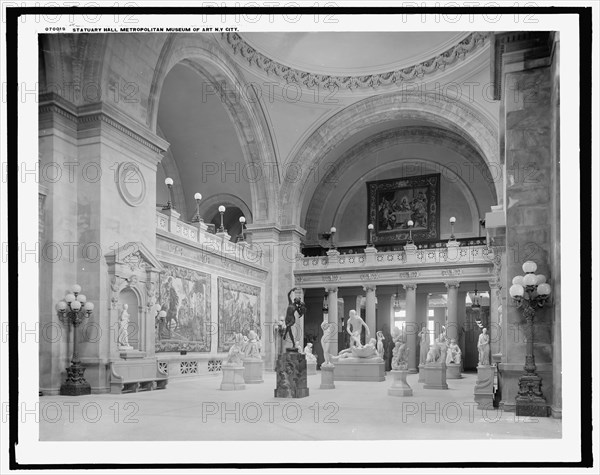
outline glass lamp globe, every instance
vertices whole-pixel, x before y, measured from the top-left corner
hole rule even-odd
[[[509,292],[512,298],[521,297],[522,297],[524,293],[524,289],[522,285],[518,284],[514,284],[510,287]]]
[[[373,230],[374,229],[374,225],[373,224],[369,224],[368,227],[369,230]]]
[[[412,227],[414,224],[415,223],[411,220],[410,220],[407,222],[407,226]]]
[[[456,218],[455,217],[451,217],[449,220],[450,223],[453,224],[456,222]]]
[[[331,227],[330,232],[332,233],[336,233],[336,231],[337,231],[335,227]]]
[[[92,312],[94,308],[94,304],[91,302],[86,302],[84,307],[85,311],[90,312]]]
[[[71,292],[75,294],[81,292],[81,286],[77,284],[74,284],[71,289]]]
[[[71,302],[71,306],[70,304],[72,310],[77,311],[81,309],[81,302],[74,300],[75,301]]]
[[[66,311],[67,307],[67,303],[64,301],[59,301],[56,305],[56,309],[58,312],[62,312]]]
[[[194,198],[196,200],[200,200],[202,199],[202,195],[199,193],[195,193]]]
[[[537,291],[539,295],[543,296],[547,296],[551,293],[551,289],[550,285],[546,283],[542,283],[537,287]]]
[[[527,261],[523,264],[522,268],[525,273],[534,273],[537,269],[537,265],[535,262],[531,261]]]
[[[243,224],[247,221],[246,220],[244,216],[242,216],[239,218],[239,222]]]
[[[158,315],[159,318],[165,318],[166,316],[166,312],[163,310],[161,310]]]
[[[165,185],[170,186],[174,185],[173,184],[173,179],[168,177],[165,180]]]
[[[85,304],[87,300],[87,297],[83,294],[78,294],[77,299],[80,303]]]
[[[68,303],[70,304],[71,302],[75,301],[76,298],[74,294],[70,293],[69,293],[65,296],[64,300]]]
[[[221,213],[224,213],[226,209],[225,206],[221,205],[218,207],[218,211]]]
[[[538,274],[540,275],[536,275],[536,281],[537,285],[539,285],[545,283],[546,283],[546,277],[542,274]]]
[[[521,275],[516,275],[512,280],[512,284],[524,285],[523,284],[523,276]]]
[[[523,284],[521,285],[528,286],[535,286],[537,283],[537,278],[535,274],[529,273],[523,277]]]

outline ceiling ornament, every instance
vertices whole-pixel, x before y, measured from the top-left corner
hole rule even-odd
[[[235,53],[247,60],[249,64],[261,70],[270,76],[274,76],[288,83],[295,83],[309,88],[344,89],[353,90],[363,88],[375,88],[397,84],[407,81],[421,78],[428,74],[434,73],[465,58],[467,54],[475,50],[484,44],[491,34],[484,32],[474,32],[457,44],[440,54],[427,60],[414,65],[396,70],[371,75],[349,76],[337,76],[317,74],[292,68],[271,59],[251,47],[238,33],[222,33],[222,37]]]

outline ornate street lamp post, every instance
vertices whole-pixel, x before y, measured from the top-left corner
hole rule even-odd
[[[68,293],[63,300],[59,301],[56,306],[57,314],[61,320],[69,325],[73,324],[73,350],[71,362],[71,366],[67,368],[67,380],[61,385],[60,392],[61,395],[70,395],[74,396],[91,394],[91,387],[84,377],[85,368],[81,364],[77,349],[77,339],[76,328],[82,322],[84,318],[88,318],[92,313],[94,306],[92,302],[87,302],[86,296],[80,293],[82,288],[76,284],[71,289],[71,293]]]
[[[414,226],[414,222],[411,220],[410,219],[407,223],[407,225],[409,229],[409,239],[407,242],[407,244],[413,244],[412,235],[412,227]]]
[[[373,234],[374,226],[371,222],[368,226],[369,237],[368,246],[369,248],[374,247],[373,244]]]
[[[175,209],[171,201],[171,195],[173,184],[173,179],[168,177],[165,180],[165,184],[168,188],[169,198],[166,205],[162,209],[165,210]]]
[[[534,327],[534,320],[536,309],[543,307],[551,292],[551,287],[546,282],[546,278],[543,274],[535,275],[537,265],[532,261],[528,261],[523,264],[524,276],[519,275],[514,277],[509,292],[517,305],[521,310],[526,320],[526,336],[527,342],[526,353],[525,372],[519,379],[519,390],[516,399],[516,416],[548,417],[548,406],[541,390],[542,379],[536,372],[533,341]]]
[[[330,250],[334,250],[336,249],[335,244],[335,235],[336,231],[337,231],[335,227],[331,227],[330,230]]]
[[[240,241],[244,242],[245,240],[245,235],[244,228],[246,220],[244,216],[239,217],[239,221],[241,225],[241,234]]]
[[[193,218],[192,217],[192,222],[196,223],[200,222],[204,222],[200,216],[200,202],[203,196],[199,193],[195,193],[194,198],[196,202],[196,212]]]
[[[220,227],[218,231],[220,233],[222,233],[226,231],[224,227],[223,217],[226,210],[225,206],[224,205],[220,205],[218,208],[218,210],[220,214]]]

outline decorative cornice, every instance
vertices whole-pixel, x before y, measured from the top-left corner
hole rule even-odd
[[[294,83],[310,88],[320,87],[328,89],[353,90],[364,88],[371,88],[375,89],[379,87],[400,84],[406,81],[417,79],[444,69],[462,59],[468,54],[484,44],[490,34],[485,32],[475,32],[442,53],[427,60],[411,66],[378,74],[354,76],[339,76],[318,74],[300,70],[287,66],[269,58],[252,47],[237,33],[222,33],[222,37],[235,53],[247,60],[249,64],[261,70],[268,75],[274,76],[288,83]]]
[[[160,154],[164,152],[168,149],[169,143],[156,135],[140,126],[115,108],[103,103],[96,103],[77,107],[62,97],[54,93],[40,94],[39,103],[39,115],[50,113],[57,114],[67,119],[77,125],[78,130],[84,130],[98,123],[105,123],[125,135],[156,153]]]

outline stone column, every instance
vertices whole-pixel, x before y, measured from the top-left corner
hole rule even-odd
[[[375,292],[377,286],[370,284],[362,286],[366,294],[366,323],[370,331],[370,336],[374,338],[376,331],[376,296]],[[369,335],[365,335],[365,338],[369,338]],[[368,343],[368,340],[363,343]]]
[[[447,339],[455,339],[458,343],[458,294],[459,282],[455,281],[450,281],[445,283],[447,290],[448,288],[447,307],[448,310],[447,315]]]
[[[501,327],[502,323],[500,320],[500,313],[498,309],[500,303],[499,294],[501,287],[497,282],[490,282],[490,322],[489,326],[490,340],[490,348],[492,356],[501,353],[501,346],[502,332]],[[491,361],[494,361],[493,357]]]
[[[333,356],[337,356],[339,323],[338,320],[338,287],[332,286],[324,288],[328,295],[328,322],[335,325],[336,331],[331,333],[330,346],[330,352]]]
[[[263,350],[265,361],[265,370],[274,370],[274,364],[276,351],[275,346],[274,327],[280,318],[284,318],[287,305],[287,294],[294,284],[290,282],[285,282],[287,287],[280,286],[279,272],[281,255],[278,251],[280,228],[270,225],[252,224],[247,225],[247,234],[251,240],[251,248],[262,255],[262,261],[264,265],[271,264],[265,285],[265,309],[264,320],[261,322],[263,326],[262,337]]]
[[[419,330],[416,318],[416,292],[417,284],[409,283],[407,284],[403,284],[403,286],[406,291],[406,326],[407,344],[409,348],[409,352],[408,371],[411,373],[418,373],[418,365],[416,349],[417,343],[417,334]]]

